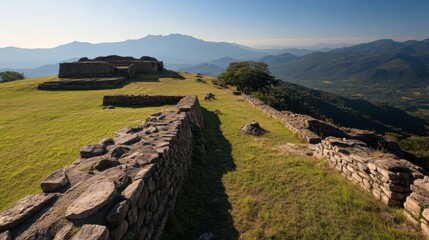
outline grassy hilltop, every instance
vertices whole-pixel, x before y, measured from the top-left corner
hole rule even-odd
[[[125,127],[140,124],[149,114],[170,106],[143,108],[118,108],[110,110],[101,110],[102,95],[125,93],[130,94],[199,95],[206,123],[204,133],[207,149],[207,156],[195,156],[183,189],[179,195],[175,209],[165,231],[165,239],[195,239],[204,232],[212,232],[219,239],[422,239],[421,235],[402,218],[399,210],[390,210],[328,167],[323,160],[284,153],[279,146],[289,142],[300,143],[299,139],[275,120],[269,118],[240,98],[206,83],[197,82],[195,75],[181,74],[184,79],[155,76],[141,76],[121,89],[88,91],[37,91],[36,86],[50,78],[29,79],[15,82],[0,84],[0,209],[3,210],[27,194],[40,192],[39,187],[40,181],[50,173],[78,159],[78,149],[84,145],[97,142],[104,138],[114,136],[114,131]],[[257,120],[269,133],[259,138],[243,134],[238,129],[253,120]],[[215,93],[217,100],[203,101],[203,96],[209,92]],[[217,108],[222,112],[218,116],[212,112]],[[212,81],[207,77],[203,77],[206,82]]]

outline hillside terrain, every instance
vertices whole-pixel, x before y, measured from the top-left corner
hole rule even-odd
[[[422,41],[416,41],[396,42],[392,40],[381,40],[349,47],[336,49],[326,52],[316,52],[300,57],[294,57],[287,53],[262,59],[268,63],[273,74],[284,81],[296,83],[309,87],[336,93],[348,97],[354,97],[366,99],[375,102],[383,102],[395,107],[399,107],[410,112],[416,112],[422,116],[428,117],[429,97],[428,93],[429,77],[429,39]]]
[[[391,107],[385,104],[376,104],[360,99],[352,99],[343,97],[323,91],[310,89],[293,83],[282,82],[278,87],[274,88],[267,94],[257,95],[268,104],[279,110],[285,110],[308,115],[333,123],[339,126],[370,130],[377,132],[380,134],[393,133],[404,136],[415,135],[426,136],[428,133],[429,121],[415,117],[399,109]]]
[[[183,190],[180,194],[172,217],[167,225],[164,237],[168,239],[194,239],[206,232],[213,232],[218,239],[291,239],[357,239],[421,239],[420,235],[410,224],[405,221],[399,211],[389,209],[333,171],[323,160],[284,152],[279,147],[287,143],[301,143],[297,136],[240,98],[224,90],[213,87],[209,82],[214,79],[181,73],[183,79],[157,75],[140,76],[122,88],[113,90],[81,91],[38,91],[35,86],[51,78],[30,79],[0,84],[0,113],[3,117],[0,121],[0,135],[4,137],[0,144],[0,163],[3,167],[0,171],[0,208],[4,209],[25,194],[38,192],[38,183],[49,173],[73,162],[78,156],[79,147],[113,135],[114,131],[127,126],[137,125],[151,113],[170,106],[155,108],[134,108],[120,107],[103,111],[101,107],[102,96],[108,94],[130,94],[199,95],[205,120],[204,136],[207,148],[205,156],[195,156]],[[240,127],[256,119],[268,133],[260,138],[240,133]],[[215,93],[217,99],[210,101],[201,100],[207,92]]]

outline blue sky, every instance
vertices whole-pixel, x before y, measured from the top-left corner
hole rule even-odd
[[[323,42],[328,43],[360,43],[382,38],[390,38],[401,41],[409,39],[421,40],[429,37],[429,0],[215,0],[53,0],[14,0],[0,2],[0,47],[13,46],[31,48],[52,47],[74,41],[95,42],[113,42],[140,38],[149,34],[156,35],[167,35],[171,33],[180,33],[211,41],[223,41],[234,42],[251,46],[308,46]]]

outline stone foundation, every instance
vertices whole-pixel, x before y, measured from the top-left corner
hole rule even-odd
[[[166,221],[175,204],[176,198],[191,162],[194,147],[205,148],[201,146],[193,146],[193,142],[203,143],[200,132],[204,124],[202,113],[196,96],[187,96],[180,99],[175,108],[152,114],[142,125],[117,131],[119,137],[103,140],[97,144],[92,144],[81,148],[80,153],[81,157],[72,164],[48,176],[41,184],[44,193],[28,196],[19,201],[0,215],[0,236],[4,239],[126,239],[160,239]]]
[[[165,70],[164,67],[163,62],[151,57],[143,57],[140,59],[136,59],[132,57],[124,57],[114,55],[110,56],[98,57],[92,60],[87,58],[81,58],[78,62],[62,63],[60,64],[59,69],[58,79],[40,84],[37,89],[42,90],[79,90],[108,89],[120,87],[124,84],[124,79],[132,79],[138,74],[159,72]]]
[[[119,88],[123,86],[125,82],[125,78],[119,77],[117,78],[113,78],[91,79],[92,78],[86,79],[66,79],[50,81],[39,84],[37,88],[39,90],[87,90],[108,89]]]

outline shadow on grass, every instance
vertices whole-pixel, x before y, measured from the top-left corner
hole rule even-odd
[[[200,154],[194,153],[193,161],[189,170],[182,189],[178,196],[175,208],[167,223],[164,232],[163,239],[198,239],[201,234],[210,233],[214,234],[215,239],[238,239],[239,235],[229,211],[232,207],[228,200],[222,180],[223,175],[230,171],[234,171],[236,167],[233,161],[231,154],[232,147],[228,140],[223,136],[220,127],[221,123],[217,115],[202,107],[203,114],[205,119],[205,126],[203,131],[203,135],[205,140],[206,152],[204,156]]]

